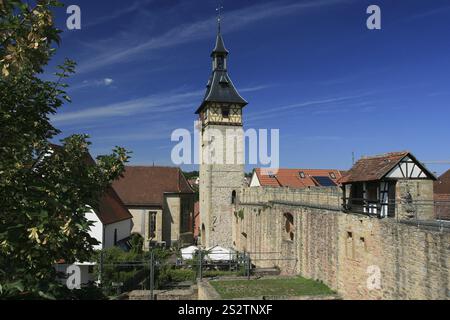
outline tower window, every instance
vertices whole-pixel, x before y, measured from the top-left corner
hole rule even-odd
[[[232,191],[231,202],[232,204],[236,204],[236,191],[234,190]]]
[[[222,117],[225,118],[229,118],[230,112],[230,111],[229,107],[222,107]]]
[[[156,235],[156,226],[157,220],[156,222],[157,216],[157,212],[151,211],[149,213],[148,236],[149,239],[154,239]]]

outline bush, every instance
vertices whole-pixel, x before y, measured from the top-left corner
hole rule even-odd
[[[175,282],[194,281],[196,280],[196,272],[192,270],[186,269],[174,269],[171,265],[166,265],[161,267],[157,270],[156,277],[156,281],[159,288],[169,283]]]
[[[140,234],[136,233],[133,233],[131,237],[131,247],[132,245],[131,252],[132,252],[136,254],[142,254],[143,251],[144,239]]]

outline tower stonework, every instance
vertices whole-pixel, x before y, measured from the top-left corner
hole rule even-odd
[[[227,59],[229,53],[225,46],[219,30],[214,50],[211,55],[212,59],[212,73],[208,82],[205,96],[196,113],[199,117],[200,135],[200,186],[199,193],[201,226],[200,233],[201,244],[207,247],[218,245],[225,247],[233,247],[232,232],[232,220],[234,216],[234,205],[244,180],[244,161],[243,108],[248,104],[239,94],[232,82],[227,71]]]

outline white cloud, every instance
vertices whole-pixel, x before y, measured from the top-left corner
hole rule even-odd
[[[111,85],[114,81],[113,79],[109,78],[105,78],[104,80],[103,78],[103,83],[106,87],[107,86]]]
[[[195,109],[195,105],[200,103],[205,90],[198,90],[196,91],[187,91],[183,92],[177,91],[172,91],[161,94],[157,94],[144,97],[106,105],[92,107],[77,111],[60,113],[51,117],[51,121],[55,123],[74,123],[92,120],[102,120],[106,118],[115,117],[154,112],[156,116],[166,113],[187,108],[191,108]],[[261,90],[268,87],[267,85],[261,85],[241,89],[241,92],[248,92]]]
[[[133,32],[127,35],[127,41],[118,42],[116,38],[112,38],[107,41],[102,41],[101,52],[92,58],[80,62],[76,72],[79,74],[89,72],[110,65],[128,61],[135,60],[141,55],[148,58],[148,53],[155,50],[171,47],[211,37],[212,30],[215,30],[215,18],[210,18],[197,21],[190,24],[180,25],[160,35],[156,36],[142,42],[142,35],[137,35]],[[332,5],[338,3],[347,2],[350,0],[314,0],[316,1],[285,3],[270,3],[260,4],[228,12],[226,15],[223,30],[224,33],[237,30],[249,24],[265,19],[280,17],[296,13],[299,11]]]
[[[103,78],[105,79],[85,80],[80,83],[70,86],[69,85],[68,91],[74,91],[87,88],[98,87],[103,87],[101,86],[107,87],[113,84],[114,80],[110,78]]]

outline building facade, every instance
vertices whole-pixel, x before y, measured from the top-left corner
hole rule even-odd
[[[144,237],[144,250],[156,245],[167,246],[189,244],[193,244],[193,226],[195,194],[179,168],[169,167],[139,167],[127,166],[122,178],[113,183],[113,187],[128,209],[133,217],[133,226],[132,233],[137,233]]]
[[[118,245],[130,237],[133,226],[132,216],[121,200],[113,189],[109,188],[100,200],[98,209],[89,211],[85,215],[88,220],[93,223],[88,233],[100,243],[93,248],[97,250],[107,249]]]

